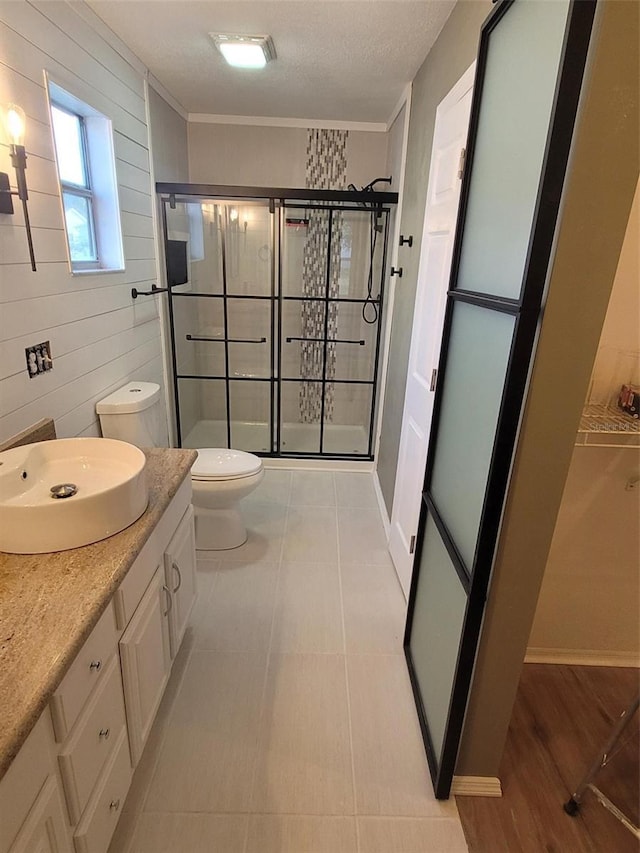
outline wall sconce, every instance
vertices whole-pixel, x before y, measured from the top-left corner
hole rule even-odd
[[[0,173],[0,213],[13,215],[14,211],[12,196],[16,194],[22,202],[26,232],[32,271],[36,271],[36,266],[27,204],[28,196],[26,177],[26,154],[24,145],[25,123],[24,111],[18,106],[14,104],[7,104],[4,110],[4,122],[6,133],[10,141],[10,158],[16,174],[17,190],[11,190],[8,173]]]

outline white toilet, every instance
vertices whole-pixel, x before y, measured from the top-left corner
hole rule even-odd
[[[225,550],[238,547],[246,541],[247,533],[237,503],[256,488],[265,474],[261,458],[245,451],[220,448],[198,448],[198,457],[191,470],[193,501],[196,519],[196,547],[200,550]],[[156,383],[142,382],[130,382],[96,404],[96,411],[99,416],[103,437],[119,439],[141,447],[158,447],[166,444],[160,407],[160,388]]]

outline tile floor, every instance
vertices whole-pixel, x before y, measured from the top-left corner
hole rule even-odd
[[[454,800],[438,803],[433,795],[402,651],[404,600],[389,558],[370,474],[271,470],[255,493],[243,503],[250,535],[246,544],[234,551],[198,554],[199,597],[156,722],[136,774],[110,853],[463,853],[467,848]]]

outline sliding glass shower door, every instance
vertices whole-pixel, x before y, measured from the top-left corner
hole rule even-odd
[[[270,452],[273,446],[274,316],[274,293],[272,245],[273,217],[266,202],[244,202],[240,204],[199,200],[175,202],[175,208],[165,205],[167,270],[171,293],[169,302],[172,325],[178,430],[178,440],[182,447],[231,447],[253,451]]]
[[[279,367],[280,405],[280,447],[287,453],[371,457],[381,321],[383,274],[387,233],[387,212],[287,204],[281,211],[282,235],[281,282],[281,347]]]
[[[185,193],[162,199],[178,443],[184,447],[232,447],[266,455],[372,458],[377,378],[389,209],[381,204],[295,202],[277,198],[224,200]]]

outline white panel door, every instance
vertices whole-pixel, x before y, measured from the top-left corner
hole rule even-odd
[[[171,593],[172,603],[169,615],[171,655],[174,659],[180,647],[197,593],[196,580],[196,562],[193,506],[189,506],[164,554],[166,585]]]
[[[137,765],[151,728],[170,673],[171,661],[169,642],[168,613],[171,607],[171,593],[164,584],[164,568],[158,568],[120,641],[120,651],[129,741],[133,767]]]
[[[66,829],[67,821],[64,813],[59,790],[55,776],[49,776],[30,811],[18,835],[8,853],[71,853],[72,849]]]
[[[434,373],[438,362],[456,222],[460,195],[461,173],[468,128],[475,69],[475,62],[460,79],[437,108],[428,186],[402,425],[390,530],[389,548],[404,593],[408,598],[413,560],[413,552],[417,531],[433,406],[435,382]]]

